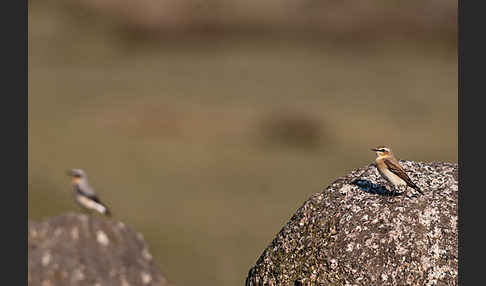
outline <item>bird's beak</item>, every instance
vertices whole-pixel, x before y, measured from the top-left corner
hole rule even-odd
[[[374,148],[372,148],[371,151],[377,152],[378,150]]]

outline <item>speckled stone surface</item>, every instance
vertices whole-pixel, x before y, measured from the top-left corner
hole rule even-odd
[[[36,285],[43,286],[66,285],[79,286],[83,285],[98,286],[107,286],[152,285],[165,286],[169,284],[156,267],[141,234],[135,232],[121,222],[92,215],[70,213],[48,219],[42,222],[29,221],[28,248],[28,285]]]
[[[458,250],[457,205],[458,197],[457,164],[437,162],[429,163],[406,161],[399,162],[410,177],[423,190],[424,196],[418,195],[410,188],[398,196],[392,196],[384,188],[391,189],[372,164],[354,171],[348,175],[338,179],[323,191],[315,194],[301,206],[266,249],[256,263],[250,270],[245,284],[254,286],[261,285],[458,285]]]

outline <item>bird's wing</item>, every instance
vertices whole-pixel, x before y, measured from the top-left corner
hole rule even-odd
[[[105,204],[101,202],[101,201],[91,188],[87,189],[85,189],[79,186],[79,185],[75,185],[75,190],[79,195],[84,196],[97,203],[101,205],[106,208],[107,208]]]
[[[99,200],[95,192],[87,183],[81,182],[75,185],[75,191],[82,195],[88,197],[96,202],[100,203],[99,202]]]
[[[409,186],[414,188],[418,188],[412,181],[399,164],[399,163],[394,160],[386,159],[384,159],[384,162],[390,171],[399,177],[406,182]]]

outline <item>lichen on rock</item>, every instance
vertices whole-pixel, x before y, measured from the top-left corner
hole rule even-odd
[[[391,196],[387,182],[380,176],[374,165],[368,165],[334,181],[328,188],[312,196],[300,207],[267,248],[249,272],[246,282],[247,286],[268,285],[457,285],[458,265],[457,201],[458,197],[457,164],[437,162],[429,163],[406,161],[399,161],[410,177],[423,191],[425,195],[416,195],[412,189],[398,196]]]
[[[93,215],[69,213],[38,222],[29,221],[28,254],[28,271],[29,285],[70,285],[74,286],[89,285],[101,285],[105,286],[116,285],[150,285],[164,286],[169,285],[152,260],[146,244],[139,234],[121,223],[111,219],[106,219]]]

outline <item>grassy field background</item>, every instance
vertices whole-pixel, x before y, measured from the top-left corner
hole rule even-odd
[[[177,285],[242,285],[249,269],[285,223],[310,195],[323,189],[339,176],[373,161],[375,156],[369,149],[379,144],[386,144],[392,147],[400,159],[423,161],[457,161],[457,58],[454,42],[392,40],[376,42],[331,41],[325,37],[239,36],[212,37],[180,41],[169,39],[152,42],[145,39],[127,37],[105,22],[80,20],[48,1],[49,5],[31,3],[29,13],[29,172],[28,206],[29,219],[39,219],[79,210],[72,199],[69,179],[64,173],[67,168],[83,168],[101,199],[111,206],[115,218],[125,222],[143,234],[163,274]]]

